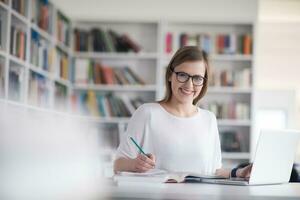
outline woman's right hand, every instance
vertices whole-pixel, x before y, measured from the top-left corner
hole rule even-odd
[[[140,173],[142,173],[155,168],[155,156],[152,154],[147,154],[147,156],[146,156],[143,154],[138,154],[138,156],[134,159],[132,159],[132,171]]]

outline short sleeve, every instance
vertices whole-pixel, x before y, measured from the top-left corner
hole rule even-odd
[[[130,136],[134,138],[135,141],[143,147],[144,142],[145,138],[144,136],[145,134],[145,130],[148,116],[147,111],[147,107],[143,105],[142,105],[135,111],[128,124],[125,134],[121,139],[118,149],[117,148],[116,158],[123,157],[130,158],[134,158],[137,156],[138,152],[137,148],[132,142],[129,138]]]
[[[214,158],[214,172],[216,169],[220,169],[222,166],[222,162],[221,149],[219,133],[218,128],[217,120],[214,114],[212,112],[212,121],[211,125],[212,135],[213,133],[215,137],[214,146],[215,146],[214,149],[213,160]]]

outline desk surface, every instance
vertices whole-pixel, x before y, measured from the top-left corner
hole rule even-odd
[[[206,199],[252,199],[300,199],[300,183],[293,183],[277,185],[251,186],[240,186],[224,185],[196,183],[178,183],[176,184],[165,184],[161,186],[145,186],[141,185],[121,186],[112,185],[107,187],[108,194],[107,194],[110,199]]]

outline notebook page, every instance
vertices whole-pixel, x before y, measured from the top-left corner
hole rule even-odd
[[[125,176],[147,176],[162,175],[167,174],[168,172],[164,170],[158,169],[154,169],[150,170],[146,172],[142,173],[132,172],[118,172],[118,175]]]

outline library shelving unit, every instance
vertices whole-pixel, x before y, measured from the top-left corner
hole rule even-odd
[[[210,84],[207,95],[200,103],[201,107],[212,111],[217,115],[222,149],[223,162],[225,166],[232,165],[238,162],[247,162],[250,158],[250,144],[253,118],[253,91],[252,87],[253,79],[253,58],[252,54],[254,23],[241,21],[233,22],[177,21],[110,20],[88,21],[71,21],[50,2],[41,0],[29,0],[19,1],[9,0],[0,2],[0,24],[1,28],[0,45],[0,98],[17,101],[26,104],[67,111],[80,115],[98,126],[98,134],[101,139],[101,153],[107,160],[108,175],[112,173],[112,160],[121,137],[123,137],[132,112],[142,103],[160,100],[164,94],[164,75],[166,67],[176,49],[184,45],[198,45],[209,53],[210,63],[212,68]],[[15,4],[22,1],[22,5]]]
[[[0,85],[1,89],[1,98],[35,106],[66,111],[69,106],[69,102],[72,86],[70,80],[69,68],[71,56],[70,39],[71,23],[51,2],[39,0],[8,0],[6,1],[0,1],[1,38],[0,49],[0,73],[1,81]]]
[[[103,141],[107,141],[102,146],[102,155],[111,161],[120,139],[124,135],[124,131],[132,113],[138,105],[144,102],[152,102],[156,100],[158,87],[157,83],[158,59],[158,47],[159,24],[156,22],[120,21],[99,21],[95,22],[81,21],[73,21],[74,32],[73,41],[73,68],[74,78],[73,91],[76,101],[77,107],[85,103],[88,111],[89,120],[99,123],[99,134],[101,134]],[[91,44],[85,48],[81,41],[85,33],[91,35],[97,31],[101,32],[102,35],[116,33],[120,39],[128,37],[141,48],[138,52],[124,50],[106,51],[101,50],[97,51],[90,50],[99,47]],[[121,108],[115,104],[120,98],[125,103],[127,107],[131,107],[130,114],[120,113],[113,108]],[[116,77],[120,80],[119,84],[107,82],[106,77],[112,77],[105,72],[109,68],[111,68]],[[132,81],[130,77],[126,76],[128,69],[143,81]],[[112,162],[107,162],[107,167],[104,168],[108,170],[106,174],[110,175],[112,171]],[[98,64],[101,69],[102,77],[98,77],[98,82],[95,70]],[[92,64],[94,68],[92,78],[91,77],[89,67]],[[121,81],[125,78],[128,79],[128,82]],[[113,110],[113,114],[106,110]],[[93,112],[99,108],[99,112]],[[101,111],[101,108],[106,111]]]

